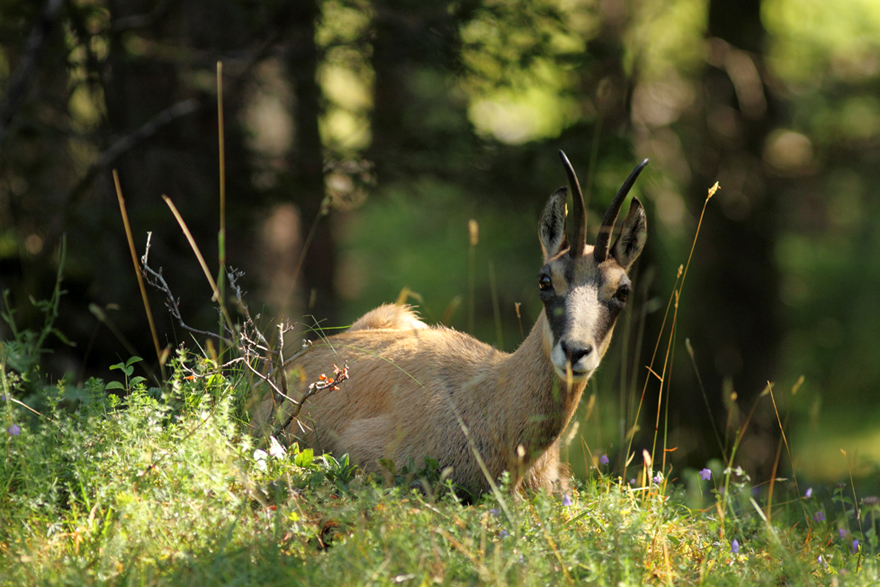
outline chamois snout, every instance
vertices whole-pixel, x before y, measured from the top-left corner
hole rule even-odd
[[[572,343],[563,340],[560,344],[568,362],[574,366],[578,364],[582,358],[586,357],[591,354],[593,350],[593,346],[588,343],[584,344]]]
[[[599,365],[602,359],[601,354],[593,343],[571,337],[573,338],[564,338],[553,347],[550,358],[556,372],[564,381],[570,378],[574,382],[579,382],[588,379]]]

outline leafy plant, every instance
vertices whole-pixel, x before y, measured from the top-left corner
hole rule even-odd
[[[112,381],[106,384],[105,389],[110,390],[118,389],[127,392],[131,392],[132,388],[146,381],[146,378],[141,376],[132,376],[134,368],[133,365],[143,360],[141,357],[134,356],[122,363],[115,364],[110,366],[110,370],[120,370],[124,373],[125,382],[124,384],[117,381]]]

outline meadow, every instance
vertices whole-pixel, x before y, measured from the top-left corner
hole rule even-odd
[[[436,462],[393,464],[382,478],[361,473],[342,455],[318,455],[281,435],[252,436],[248,421],[248,398],[256,380],[246,366],[220,368],[213,346],[196,353],[180,348],[167,358],[165,385],[154,386],[137,371],[145,363],[137,356],[109,367],[107,382],[93,377],[80,386],[45,381],[39,369],[41,345],[51,333],[61,291],[60,273],[54,296],[39,306],[47,318],[41,332],[17,330],[14,313],[8,306],[3,315],[14,336],[0,345],[0,376],[4,457],[0,469],[0,585],[442,585],[875,585],[880,578],[876,516],[880,511],[877,497],[857,495],[850,478],[833,487],[798,487],[796,475],[767,484],[752,481],[736,463],[736,443],[727,466],[716,460],[699,471],[656,466],[649,452],[634,456],[625,471],[614,471],[607,455],[595,455],[586,476],[575,480],[566,494],[510,494],[508,477],[498,480],[497,490],[472,504],[464,503]]]

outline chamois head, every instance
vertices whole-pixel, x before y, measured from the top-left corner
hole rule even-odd
[[[563,187],[550,196],[543,213],[539,230],[545,263],[538,276],[540,296],[544,304],[546,317],[544,343],[555,371],[563,380],[575,383],[586,381],[598,366],[610,342],[612,330],[630,292],[631,282],[626,274],[643,249],[647,233],[645,212],[639,200],[634,196],[620,233],[613,245],[609,246],[612,231],[625,198],[648,159],[643,160],[628,177],[605,214],[594,246],[586,243],[587,226],[585,205],[576,175],[564,153],[560,151],[573,196],[573,210],[571,244],[566,233],[566,201],[568,189]]]

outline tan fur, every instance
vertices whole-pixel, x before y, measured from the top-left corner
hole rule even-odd
[[[384,329],[407,330],[428,328],[427,324],[421,321],[409,305],[385,304],[369,312],[353,323],[348,332],[371,329]]]
[[[453,481],[476,496],[486,492],[490,487],[472,451],[476,448],[494,480],[505,470],[513,472],[518,487],[521,482],[531,488],[555,489],[560,484],[558,447],[548,452],[572,417],[586,384],[576,384],[570,389],[554,375],[544,343],[544,318],[543,311],[524,343],[512,355],[501,352],[458,331],[443,327],[428,327],[406,308],[382,306],[357,321],[351,330],[316,343],[295,365],[299,393],[322,374],[331,374],[333,365],[348,361],[351,377],[336,391],[324,391],[307,401],[300,418],[307,431],[302,441],[319,451],[350,455],[351,460],[369,472],[382,473],[378,460],[390,458],[399,469],[410,461],[421,468],[427,455],[438,460],[441,467],[453,466]],[[254,422],[266,422],[274,412],[272,397],[261,405]],[[458,419],[467,427],[472,442],[467,441]],[[401,327],[382,329],[369,326],[382,323]],[[298,428],[294,423],[289,430],[296,435]],[[517,450],[521,445],[525,455],[521,459]]]

